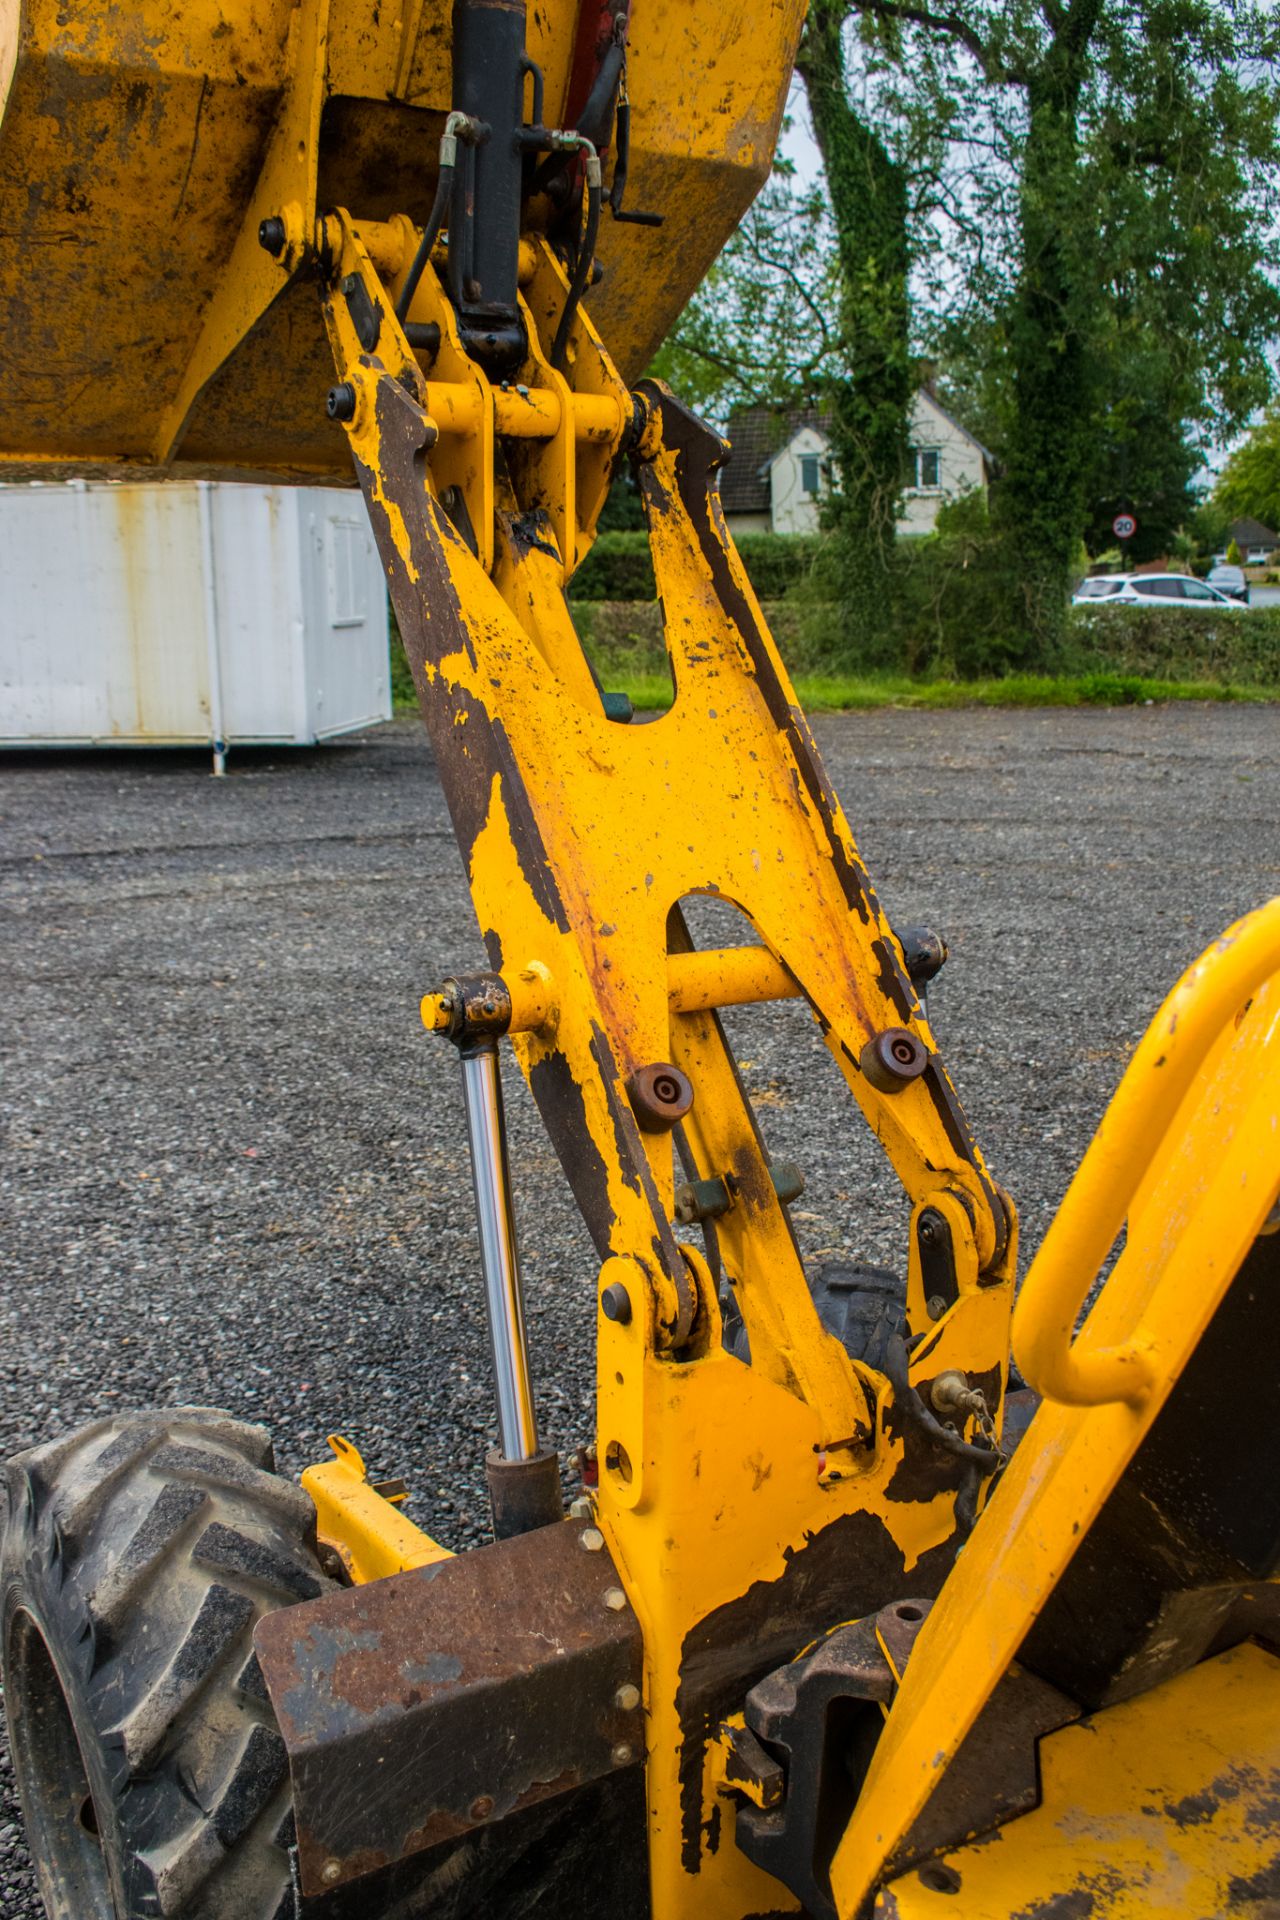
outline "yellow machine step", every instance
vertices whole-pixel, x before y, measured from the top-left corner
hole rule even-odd
[[[1249,1642],[1200,1665],[1160,1688],[1065,1728],[1040,1743],[1042,1803],[1024,1817],[893,1882],[878,1898],[875,1913],[888,1920],[1067,1920],[1210,1920],[1227,1913],[1270,1920],[1280,1909],[1280,1657]]]

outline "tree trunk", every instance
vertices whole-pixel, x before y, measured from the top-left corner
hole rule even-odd
[[[1075,0],[1028,88],[1028,129],[1019,196],[1022,260],[1009,334],[1013,407],[1004,473],[993,496],[993,518],[1004,535],[1013,622],[1024,639],[1024,663],[1056,666],[1066,620],[1073,558],[1086,521],[1086,489],[1091,463],[1093,357],[1090,351],[1091,318],[1099,291],[1089,285],[1089,262],[1078,205],[1078,115],[1085,55],[1102,0]]]
[[[910,412],[916,386],[909,341],[907,188],[903,170],[850,106],[842,44],[847,0],[812,0],[798,63],[806,88],[816,138],[824,166],[836,231],[842,290],[841,339],[845,376],[832,386],[831,402],[835,487],[826,511],[836,544],[843,631],[842,652],[849,663],[882,664],[894,659],[895,533],[899,501],[907,476]]]

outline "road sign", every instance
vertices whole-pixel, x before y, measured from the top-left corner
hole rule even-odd
[[[1130,513],[1120,512],[1113,520],[1112,529],[1115,536],[1121,540],[1128,540],[1136,533],[1137,527],[1136,519]]]

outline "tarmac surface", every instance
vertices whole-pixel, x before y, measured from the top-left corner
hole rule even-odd
[[[495,1435],[456,1062],[421,1030],[416,1001],[445,972],[485,963],[442,797],[418,722],[412,719],[323,750],[234,753],[228,779],[211,779],[206,755],[169,753],[0,756],[5,1161],[0,1279],[0,1457],[112,1411],[149,1403],[213,1404],[269,1424],[286,1473],[322,1456],[329,1431],[346,1432],[378,1472],[406,1475],[413,1516],[457,1548],[483,1537],[482,1457]],[[1033,1253],[1139,1033],[1181,970],[1226,923],[1280,890],[1280,715],[1274,707],[1183,705],[1122,710],[885,712],[819,718],[820,745],[891,919],[943,929],[952,959],[930,993],[933,1024],[990,1165],[1020,1204],[1025,1257]],[[795,1213],[806,1250],[904,1264],[906,1210],[802,1008],[792,1005],[735,1014],[732,1029],[772,1152],[803,1165],[809,1185]],[[547,1440],[570,1453],[591,1436],[595,1259],[518,1078],[507,1102],[540,1412]],[[41,1920],[7,1764],[0,1744],[0,1915]]]

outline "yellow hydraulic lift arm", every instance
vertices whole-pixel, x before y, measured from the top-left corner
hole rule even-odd
[[[569,289],[559,262],[537,241],[520,301],[530,356],[496,384],[465,353],[439,279],[423,275],[408,324],[439,330],[439,353],[422,379],[358,224],[334,216],[326,309],[346,423],[495,971],[424,1003],[431,1027],[508,1032],[601,1253],[597,1516],[645,1632],[649,1786],[655,1913],[761,1911],[762,1877],[740,1852],[713,1843],[722,1762],[717,1742],[735,1682],[690,1663],[691,1642],[749,1643],[757,1666],[880,1596],[936,1584],[950,1558],[959,1486],[995,1468],[997,1453],[937,1454],[904,1500],[894,1488],[915,1436],[893,1430],[887,1377],[854,1357],[820,1324],[771,1169],[714,1009],[803,994],[902,1180],[912,1221],[943,1219],[954,1254],[953,1291],[930,1311],[915,1275],[912,1383],[958,1374],[996,1419],[1003,1385],[1013,1254],[1010,1212],[975,1148],[892,931],[885,921],[718,509],[712,484],[725,447],[657,386],[628,394],[584,310],[575,316],[563,375],[547,359]],[[568,619],[562,589],[624,448],[640,470],[677,691],[672,711],[648,725],[611,720]],[[750,1341],[750,1369],[722,1348],[719,1301],[702,1255],[677,1236],[672,1135],[678,1127],[699,1181],[722,1183],[717,1240]],[[746,947],[690,954],[680,903],[703,893],[741,909]],[[376,314],[377,351],[361,346],[356,318]]]

